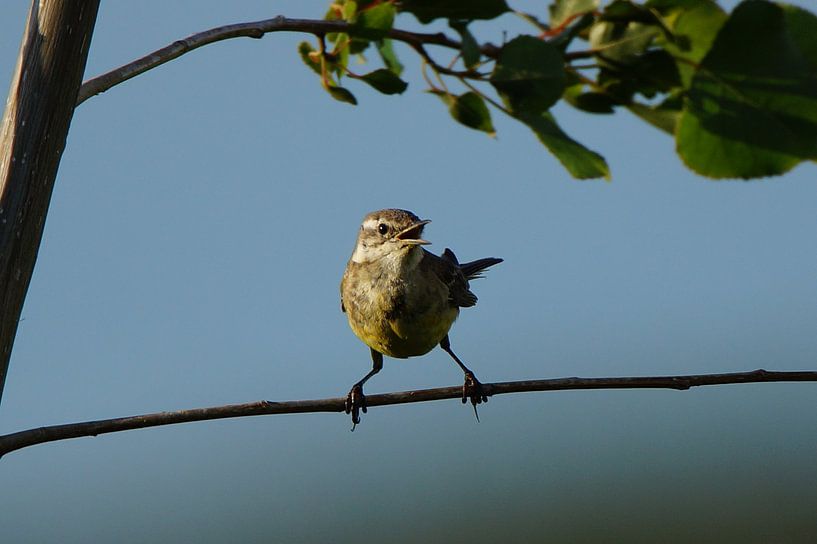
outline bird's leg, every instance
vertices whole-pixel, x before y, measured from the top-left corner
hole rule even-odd
[[[367,380],[380,371],[383,367],[383,355],[371,348],[371,355],[373,363],[373,369],[352,387],[347,397],[345,405],[345,410],[346,414],[351,414],[353,425],[352,430],[354,430],[355,426],[360,423],[360,412],[367,413],[366,397],[363,393],[363,386]]]
[[[451,349],[448,335],[446,335],[440,343],[440,347],[449,354],[460,367],[464,373],[465,377],[463,388],[462,402],[465,403],[469,398],[473,407],[477,420],[479,421],[477,406],[480,403],[489,401],[481,384],[472,371],[466,367]]]

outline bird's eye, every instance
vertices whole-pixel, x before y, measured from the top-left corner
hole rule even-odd
[[[388,225],[384,223],[380,223],[378,226],[378,232],[382,235],[384,235],[388,233],[389,229]]]

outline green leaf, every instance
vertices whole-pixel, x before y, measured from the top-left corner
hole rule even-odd
[[[785,173],[803,160],[817,159],[817,70],[814,56],[817,49],[817,18],[802,12],[793,12],[767,1],[749,0],[739,5],[727,20],[693,78],[679,123],[676,139],[678,153],[689,167],[700,174],[716,178],[752,178]]]
[[[645,22],[644,17],[644,12],[647,11],[643,7],[628,0],[614,0],[603,10],[601,19],[607,21],[616,21],[631,22],[629,21]]]
[[[571,18],[579,14],[591,12],[597,9],[599,4],[599,0],[556,0],[549,6],[550,20],[551,28],[557,28]]]
[[[615,101],[607,94],[595,92],[581,92],[577,93],[565,94],[565,100],[579,110],[596,114],[609,114],[614,112]]]
[[[400,5],[400,10],[412,13],[421,23],[426,24],[437,18],[443,18],[468,21],[478,19],[493,19],[510,10],[505,0],[401,0]]]
[[[340,77],[345,75],[349,59],[349,46],[350,38],[348,34],[344,33],[336,33],[333,50],[324,56],[327,70],[335,73]]]
[[[460,123],[470,128],[488,133],[491,137],[495,135],[495,130],[492,124],[490,113],[483,99],[477,94],[473,92],[466,92],[465,94],[458,96],[442,93],[436,93],[442,100],[448,104],[450,113],[453,118]]]
[[[371,43],[369,40],[355,37],[352,35],[349,44],[349,55],[360,55],[365,52]]]
[[[624,23],[636,22],[657,27],[664,32],[668,39],[673,40],[672,34],[659,14],[643,5],[637,4],[629,0],[614,0],[610,5],[606,7],[599,20]]]
[[[472,68],[480,61],[481,53],[479,45],[467,27],[467,23],[462,21],[450,21],[449,25],[461,35],[461,50],[462,58],[466,68]]]
[[[329,7],[324,15],[324,20],[342,20],[343,16],[342,9],[337,9],[338,6],[337,3],[332,3]]]
[[[811,65],[813,69],[817,69],[817,39],[815,39],[814,31],[817,26],[817,16],[807,11],[795,6],[782,4],[783,9],[789,36],[793,39],[798,48]]]
[[[626,106],[631,112],[647,122],[673,136],[674,136],[680,113],[678,109],[669,108],[662,105],[656,106],[649,106],[636,102],[632,102]]]
[[[321,68],[321,64],[313,58],[313,55],[317,53],[309,43],[305,41],[299,43],[298,48],[298,52],[303,62],[310,68],[319,75],[322,73]]]
[[[695,67],[704,57],[709,50],[717,35],[727,18],[727,14],[712,0],[655,0],[647,5],[655,5],[665,16],[675,37],[675,41],[663,44],[667,52],[675,57],[678,70],[684,87],[688,88],[694,74]]]
[[[377,42],[377,48],[383,62],[387,69],[399,76],[403,72],[403,67],[393,50],[393,42],[389,39],[385,39]]]
[[[658,13],[627,1],[617,0],[607,7],[601,21],[593,25],[589,34],[590,45],[598,51],[597,56],[601,68],[597,77],[604,90],[622,104],[628,104],[637,92],[651,99],[659,92],[669,92],[681,83],[675,59],[667,52],[654,46],[655,42],[674,43],[675,38]]]
[[[329,94],[334,98],[339,101],[347,103],[354,105],[357,105],[357,101],[355,97],[351,92],[346,89],[342,87],[330,85],[325,87]]]
[[[357,37],[365,38],[369,40],[379,40],[385,38],[388,33],[392,28],[396,12],[394,5],[390,3],[382,3],[370,8],[362,11],[358,13],[357,19],[353,25],[350,33]]]
[[[610,180],[610,174],[608,166],[603,156],[588,149],[565,134],[558,125],[550,113],[546,112],[538,115],[528,114],[516,117],[531,128],[538,138],[575,178],[580,179],[603,178]]]
[[[362,80],[380,92],[389,95],[403,93],[409,84],[402,80],[390,70],[384,68],[373,71],[358,78]]]
[[[619,23],[601,21],[593,25],[589,34],[589,41],[592,48],[599,50],[598,57],[603,66],[613,69],[617,69],[631,62],[639,55],[643,54],[655,38],[661,33],[656,27],[635,22]]]
[[[619,104],[608,94],[603,92],[591,91],[586,91],[586,85],[582,82],[573,74],[568,74],[568,86],[565,90],[562,97],[565,101],[577,109],[590,113],[599,114],[605,114],[614,113],[614,106]]]
[[[660,50],[650,50],[636,57],[630,65],[625,68],[624,72],[631,74],[635,90],[650,98],[657,93],[666,93],[681,85],[681,81],[675,60],[668,52]]]
[[[341,14],[342,12],[342,19],[348,21],[352,21],[357,13],[357,2],[353,0],[346,0],[342,7]]]
[[[563,57],[557,48],[548,43],[529,36],[519,36],[509,42],[502,48],[489,82],[495,87],[505,103],[512,111],[520,113],[541,113],[551,107],[561,96],[565,88],[566,82]]]
[[[344,20],[344,10],[343,8],[345,4],[340,4],[337,2],[330,4],[330,5],[323,18],[328,21],[337,21]],[[334,43],[337,38],[337,33],[327,33],[325,37],[327,42]]]

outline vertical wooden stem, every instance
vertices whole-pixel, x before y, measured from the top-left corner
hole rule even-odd
[[[65,144],[85,66],[100,0],[33,0],[27,23],[0,130],[0,394],[1,398],[20,315],[35,264],[56,175]]]

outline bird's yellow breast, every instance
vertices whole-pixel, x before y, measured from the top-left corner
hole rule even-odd
[[[354,333],[366,344],[377,351],[391,357],[402,358],[422,355],[430,351],[441,342],[450,329],[458,314],[458,310],[454,308],[449,308],[441,312],[429,312],[390,319],[386,319],[383,315],[377,316],[372,319],[357,319],[349,312],[349,323]]]
[[[343,302],[350,326],[355,334],[372,349],[390,357],[403,358],[422,355],[429,352],[442,341],[458,316],[459,310],[449,299],[448,287],[433,273],[418,267],[398,275],[386,273],[378,263],[355,264],[351,262],[341,286]]]

